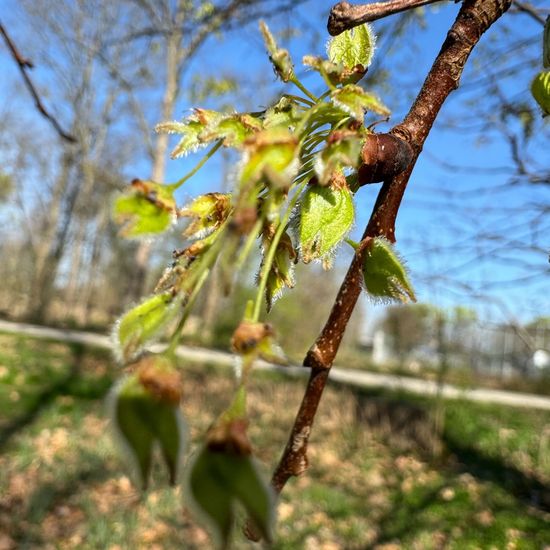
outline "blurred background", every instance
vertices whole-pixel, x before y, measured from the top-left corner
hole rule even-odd
[[[293,58],[301,79],[314,93],[323,83],[299,64],[304,54],[324,55],[327,38],[326,23],[331,1],[230,0],[207,2],[172,0],[5,0],[0,7],[0,22],[21,56],[35,65],[29,74],[43,106],[73,140],[64,139],[38,111],[5,39],[0,40],[0,319],[106,334],[118,316],[152,290],[176,248],[185,246],[181,224],[161,238],[149,241],[124,241],[111,218],[112,198],[135,177],[171,183],[196,164],[197,157],[169,160],[173,140],[152,130],[157,122],[187,117],[194,106],[231,111],[259,110],[271,104],[284,88],[274,77],[257,25],[263,18]],[[446,102],[414,171],[396,224],[397,249],[408,265],[419,303],[400,307],[360,301],[336,362],[338,366],[454,384],[460,388],[492,388],[546,394],[550,391],[550,183],[549,126],[529,93],[530,82],[542,68],[542,29],[550,11],[543,1],[513,2],[512,8],[482,39],[467,64],[459,89]],[[503,409],[389,393],[334,387],[328,399],[338,409],[338,398],[355,404],[319,422],[327,439],[312,451],[312,479],[294,484],[282,505],[282,548],[364,548],[403,544],[405,548],[542,548],[550,544],[548,502],[550,417],[548,411]],[[97,457],[86,441],[103,433],[100,402],[114,376],[108,356],[98,350],[0,333],[0,448],[12,452],[0,457],[1,483],[7,496],[0,503],[0,547],[133,547],[129,541],[160,549],[186,540],[189,547],[208,548],[206,535],[174,512],[178,525],[169,524],[176,497],[159,491],[154,502],[139,503],[108,443],[102,440]],[[455,2],[442,2],[374,23],[378,38],[374,61],[361,85],[377,93],[393,112],[389,121],[376,124],[377,131],[388,130],[405,116],[458,11]],[[352,254],[342,247],[331,272],[316,266],[298,266],[296,287],[281,298],[268,318],[277,328],[283,349],[298,364],[322,327]],[[227,350],[232,333],[252,292],[259,255],[251,261],[233,296],[224,297],[215,271],[186,328],[185,343]],[[267,375],[258,382],[257,411],[275,440],[266,441],[262,457],[273,463],[291,418],[275,418],[261,401],[268,395],[300,402],[294,380],[274,381]],[[179,206],[201,193],[230,189],[237,158],[225,150],[177,192]],[[189,372],[195,395],[190,406],[205,428],[203,385],[210,373],[222,387],[227,376],[211,367]],[[369,185],[357,193],[357,218],[352,238],[359,239],[371,211],[379,185]],[[117,520],[90,523],[90,510],[100,501],[109,513],[121,502],[128,507]],[[454,471],[433,464],[433,456],[472,466]],[[311,521],[300,524],[297,500],[304,494]],[[367,524],[359,522],[365,494],[375,512]],[[154,533],[130,532],[140,513]],[[94,490],[74,496],[69,487],[89,482]],[[345,444],[336,440],[328,425],[344,426]],[[473,521],[479,530],[467,547],[466,526]],[[350,478],[334,474],[336,464],[349,464]],[[62,481],[55,465],[72,463]],[[336,522],[324,536],[319,530],[328,518]],[[476,477],[476,464],[495,476]],[[452,501],[457,506],[441,513],[441,506]],[[260,442],[268,436],[258,428]]]

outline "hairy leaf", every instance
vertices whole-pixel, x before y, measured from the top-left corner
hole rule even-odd
[[[310,185],[301,200],[299,219],[299,241],[302,260],[306,263],[316,259],[324,259],[328,266],[330,259],[330,255],[338,244],[342,241],[350,230],[354,220],[354,209],[352,195],[347,185],[339,187],[330,186]]]
[[[370,26],[366,23],[342,33],[330,39],[327,45],[327,53],[331,62],[336,63],[342,63],[346,68],[351,69],[357,65],[361,65],[366,69],[371,63],[375,47],[375,36]]]
[[[116,223],[122,224],[121,234],[127,238],[134,238],[154,235],[162,232],[169,228],[176,218],[176,206],[172,189],[163,185],[145,181],[135,180],[126,193],[115,199],[113,207],[113,217]]]
[[[363,90],[360,86],[350,84],[335,90],[331,94],[331,99],[334,104],[348,113],[357,120],[363,121],[365,110],[372,111],[383,116],[389,116],[390,112],[388,108],[381,103],[375,96]]]
[[[294,67],[288,51],[285,49],[279,48],[274,38],[264,21],[260,21],[260,27],[269,56],[269,57],[278,76],[286,83],[294,77]]]
[[[208,193],[198,197],[180,211],[180,215],[193,218],[193,220],[185,230],[184,235],[190,237],[202,238],[217,229],[227,218],[231,209],[231,194],[213,193]]]
[[[286,187],[295,175],[298,167],[297,157],[298,153],[298,140],[288,129],[280,128],[273,128],[257,133],[246,141],[246,154],[241,173],[241,182],[246,183],[254,183],[263,178],[277,187]]]
[[[550,115],[550,71],[545,72],[541,72],[536,76],[531,85],[531,91],[534,98],[542,109],[544,117]]]
[[[257,119],[247,114],[236,114],[223,117],[218,121],[202,132],[198,138],[202,141],[209,141],[223,139],[223,143],[225,147],[241,148],[244,141],[252,134],[258,131],[262,128],[261,122]]]
[[[319,72],[323,76],[329,80],[332,85],[356,83],[366,74],[366,69],[362,65],[358,64],[350,68],[346,67],[341,63],[334,63],[322,58],[308,55],[303,57],[303,64],[311,67]]]
[[[235,512],[235,502],[242,505],[266,541],[272,541],[274,514],[274,500],[272,490],[262,479],[251,456],[220,452],[204,447],[199,453],[191,468],[189,483],[190,493],[197,510],[209,524],[223,548],[227,547]]]
[[[162,328],[177,314],[180,300],[169,291],[149,297],[143,302],[126,313],[122,316],[116,327],[117,342],[123,359],[128,360],[136,356],[142,350],[145,345],[153,340]]]
[[[403,302],[416,301],[413,288],[408,278],[406,270],[402,262],[394,250],[390,242],[383,238],[379,237],[372,240],[364,252],[363,267],[362,267],[365,289],[371,296],[378,298],[395,300]]]
[[[150,390],[154,372],[160,384],[173,379],[174,373],[168,372],[163,364],[158,367],[151,358],[147,367],[149,385],[145,387],[142,372],[132,375],[114,389],[113,402],[113,421],[124,446],[138,469],[142,488],[147,487],[152,461],[152,453],[155,440],[159,443],[163,459],[168,469],[172,485],[176,481],[185,443],[185,424],[179,406],[179,394],[177,400],[170,398],[165,400],[155,389],[155,393]]]
[[[315,171],[321,185],[326,185],[330,180],[334,172],[346,168],[354,168],[358,166],[360,158],[362,143],[362,138],[356,131],[335,131],[330,134],[327,140],[327,144],[323,150],[316,155],[315,166]]]

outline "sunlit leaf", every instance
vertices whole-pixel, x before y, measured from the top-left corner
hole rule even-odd
[[[394,250],[390,242],[380,237],[372,240],[363,253],[363,270],[364,286],[367,293],[376,298],[395,300],[401,302],[416,301],[414,291],[402,262]]]
[[[369,24],[364,24],[346,31],[330,39],[327,45],[327,53],[331,62],[343,64],[346,68],[350,69],[358,65],[362,65],[366,69],[371,63],[375,47],[376,38]]]
[[[167,230],[176,219],[176,206],[172,189],[157,183],[139,180],[135,180],[125,193],[116,198],[113,205],[113,217],[115,222],[122,225],[121,235],[127,238],[145,237],[157,234]]]
[[[326,145],[322,151],[317,154],[315,164],[315,172],[321,185],[326,185],[330,180],[335,171],[345,168],[355,168],[359,165],[362,143],[362,138],[356,131],[334,131],[328,137]]]
[[[346,184],[340,187],[313,185],[309,186],[301,199],[299,219],[299,241],[302,260],[306,263],[316,259],[322,259],[329,263],[331,254],[335,248],[345,237],[351,229],[354,219],[354,209],[352,195]]]
[[[268,109],[266,111],[263,118],[263,124],[265,129],[279,126],[288,129],[293,128],[301,118],[298,112],[296,100],[283,96],[277,103]]]
[[[297,156],[298,152],[298,140],[289,130],[281,128],[274,128],[257,133],[246,141],[246,151],[240,178],[243,183],[253,183],[263,178],[272,183],[277,187],[283,187],[289,184],[295,175],[298,168]]]
[[[545,72],[541,72],[536,76],[531,85],[531,91],[534,98],[542,109],[544,117],[550,115],[550,71]]]
[[[366,69],[362,64],[358,64],[350,68],[345,66],[341,63],[334,63],[320,57],[306,55],[303,59],[304,65],[309,66],[316,70],[334,85],[356,83],[366,74]]]
[[[275,70],[279,77],[286,83],[294,77],[294,67],[288,51],[278,47],[274,38],[264,21],[260,22],[260,27],[269,56]]]
[[[184,235],[190,237],[202,238],[218,228],[227,218],[231,209],[231,194],[213,193],[207,193],[196,198],[179,212],[180,216],[188,217],[192,218],[192,222],[186,228]]]
[[[295,283],[294,276],[294,266],[297,255],[290,238],[287,233],[283,233],[276,250],[271,268],[267,277],[266,292],[266,300],[267,310],[270,311],[274,303],[281,295],[284,288],[293,288]],[[264,238],[263,249],[264,247],[264,258],[270,246],[270,239]],[[261,272],[263,265],[263,261],[259,271]]]
[[[375,96],[363,90],[360,86],[350,84],[335,90],[331,93],[331,99],[334,104],[348,113],[359,121],[363,121],[365,111],[371,111],[383,116],[389,116],[390,112],[388,108],[381,103]]]
[[[150,297],[123,315],[116,326],[116,339],[123,359],[127,360],[137,355],[147,343],[151,342],[166,325],[178,313],[179,299],[173,296],[171,292],[165,292]]]
[[[252,116],[247,114],[236,114],[223,117],[200,134],[199,139],[209,141],[223,139],[223,145],[229,147],[240,148],[245,140],[252,134],[258,131],[262,128],[261,121]]]

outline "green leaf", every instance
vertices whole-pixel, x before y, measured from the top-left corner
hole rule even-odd
[[[138,355],[145,345],[154,339],[162,328],[178,313],[178,307],[181,301],[170,292],[165,292],[150,297],[123,315],[116,326],[115,333],[122,358],[126,361]]]
[[[317,71],[328,80],[332,85],[356,83],[366,74],[366,69],[362,65],[358,64],[350,68],[346,67],[341,63],[334,63],[320,57],[306,55],[303,59],[303,64],[311,67]]]
[[[297,110],[297,103],[293,99],[283,96],[277,103],[268,109],[266,111],[263,118],[263,125],[265,129],[271,128],[279,126],[287,129],[294,128],[300,119],[301,118]]]
[[[320,258],[325,261],[326,265],[330,265],[330,256],[339,243],[343,240],[352,227],[354,216],[354,209],[352,195],[347,185],[338,188],[331,186],[309,185],[301,200],[299,220],[299,241],[302,260],[307,263]]]
[[[372,111],[383,116],[389,116],[391,112],[388,108],[381,103],[375,96],[363,90],[360,86],[350,84],[335,90],[331,94],[331,101],[338,107],[345,111],[359,121],[363,121],[365,110]]]
[[[405,267],[388,240],[379,237],[372,240],[365,250],[362,269],[365,289],[370,295],[376,298],[388,299],[403,302],[416,301],[414,291],[407,274]]]
[[[139,375],[134,374],[113,389],[113,420],[120,439],[125,449],[137,467],[142,488],[147,488],[151,468],[154,443],[158,441],[163,457],[169,472],[171,485],[176,481],[185,443],[185,424],[179,406],[179,401],[164,401],[144,386]],[[157,368],[149,365],[148,370]]]
[[[372,60],[375,47],[376,38],[369,24],[362,25],[346,31],[337,36],[330,39],[327,45],[327,53],[331,62],[343,64],[346,68],[351,69],[358,65],[362,65],[364,69],[368,68]]]
[[[357,132],[348,130],[338,130],[331,133],[327,139],[327,144],[323,150],[316,155],[315,164],[315,171],[321,185],[327,185],[335,171],[345,168],[356,168],[359,163],[363,139]]]
[[[293,288],[295,283],[294,278],[294,266],[297,255],[290,238],[287,233],[284,232],[278,244],[267,280],[266,289],[266,297],[267,311],[270,311],[274,303],[281,295],[285,287],[289,288]],[[263,247],[265,255],[269,249],[271,240],[264,239]],[[261,272],[262,266],[259,267]]]
[[[115,199],[113,206],[113,217],[115,222],[122,225],[121,235],[127,238],[134,238],[154,235],[163,232],[169,228],[176,219],[176,206],[172,189],[163,185],[145,181],[135,180],[126,192]]]
[[[534,98],[542,109],[544,117],[550,115],[550,71],[545,72],[541,72],[536,76],[531,85],[531,91]]]
[[[193,218],[193,221],[189,224],[184,233],[185,236],[197,238],[203,238],[217,229],[227,218],[231,209],[231,194],[213,193],[208,193],[198,197],[180,211],[180,215]]]
[[[237,114],[227,116],[222,118],[199,135],[200,140],[210,141],[214,140],[223,139],[223,145],[226,147],[241,148],[244,142],[248,137],[262,128],[262,124],[259,120],[252,116],[247,114]]]
[[[189,482],[190,493],[195,507],[212,529],[222,548],[227,548],[235,514],[235,503],[240,503],[251,518],[265,540],[269,542],[273,538],[274,500],[272,490],[262,479],[255,464],[250,456],[214,451],[205,446],[199,453],[191,468]]]
[[[260,27],[269,56],[269,57],[278,76],[285,82],[287,82],[294,78],[294,67],[288,51],[285,49],[279,48],[274,38],[264,21],[260,21]]]
[[[175,159],[195,151],[200,147],[205,145],[216,137],[205,137],[204,131],[212,125],[216,124],[222,116],[222,115],[214,111],[196,108],[192,115],[182,122],[174,121],[163,122],[158,124],[155,128],[158,133],[182,134],[183,136],[171,153],[171,158]]]
[[[246,152],[240,178],[242,183],[255,183],[261,179],[265,179],[277,187],[283,187],[290,184],[298,169],[298,163],[297,159],[299,148],[297,139],[288,129],[278,128],[272,128],[258,133],[251,137],[246,143]]]

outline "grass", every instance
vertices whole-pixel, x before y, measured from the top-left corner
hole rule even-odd
[[[434,404],[419,397],[383,392],[358,392],[334,385],[325,393],[310,446],[310,469],[305,476],[291,481],[279,502],[276,549],[343,549],[448,548],[452,549],[497,548],[539,549],[550,543],[549,510],[550,450],[548,444],[550,413],[451,401],[446,403],[441,455],[434,459],[420,442],[420,429],[434,436],[429,412]],[[74,346],[0,335],[0,548],[168,549],[177,548],[199,549],[212,547],[209,537],[185,507],[181,488],[168,488],[164,471],[158,466],[153,473],[152,489],[141,495],[131,484],[124,462],[113,445],[104,411],[104,396],[120,372],[106,353]],[[250,434],[260,460],[269,471],[278,458],[301,395],[303,382],[260,372],[253,379]],[[184,411],[190,425],[191,453],[210,423],[229,402],[233,385],[230,371],[211,366],[181,365],[185,373]],[[396,404],[412,407],[410,419],[403,426],[392,425],[391,413],[375,422],[361,411],[374,403],[384,404],[378,411],[392,411]],[[237,529],[234,548],[251,548]]]

